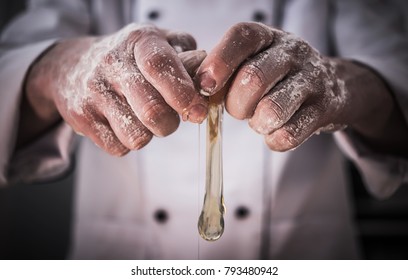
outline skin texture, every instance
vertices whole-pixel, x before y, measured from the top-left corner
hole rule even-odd
[[[177,129],[181,118],[198,124],[206,118],[208,101],[197,92],[191,76],[206,55],[203,51],[186,52],[179,55],[175,52],[196,49],[196,44],[191,35],[160,30],[153,26],[132,24],[109,36],[101,38],[87,37],[68,40],[58,43],[33,65],[26,81],[26,94],[22,104],[24,113],[20,125],[20,144],[24,145],[59,121],[60,116],[78,133],[90,138],[100,147],[110,154],[120,156],[143,147],[152,139],[153,135],[161,137],[169,135]]]
[[[296,148],[314,134],[323,131],[334,131],[347,126],[360,136],[362,140],[377,151],[408,156],[408,129],[387,86],[377,74],[367,67],[350,61],[322,56],[304,41],[291,34],[257,23],[240,23],[231,27],[207,57],[204,51],[183,52],[196,48],[195,40],[189,35],[160,30],[150,25],[129,25],[116,33],[102,38],[86,37],[61,41],[48,51],[32,66],[27,78],[23,99],[17,148],[24,146],[59,122],[63,119],[77,132],[90,138],[100,147],[110,154],[120,156],[144,146],[155,136],[164,137],[177,130],[180,118],[200,124],[207,116],[208,99],[202,95],[212,95],[224,89],[226,110],[234,117],[241,120],[247,119],[251,128],[265,137],[266,144],[274,151],[286,151]]]
[[[240,23],[230,28],[219,43],[208,55],[197,72],[196,81],[200,86],[202,95],[213,95],[226,85],[228,89],[225,98],[225,105],[228,112],[237,119],[247,119],[251,128],[265,137],[266,144],[274,151],[287,151],[297,147],[314,134],[323,131],[335,131],[347,126],[360,135],[361,139],[378,151],[408,156],[407,146],[408,130],[390,92],[384,82],[369,68],[350,61],[323,56],[304,41],[291,34],[257,23]]]

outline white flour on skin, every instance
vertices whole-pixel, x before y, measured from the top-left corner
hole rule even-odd
[[[142,71],[147,74],[145,79],[155,82],[155,87],[159,92],[163,93],[163,97],[167,103],[171,105],[175,110],[181,113],[183,120],[187,120],[189,115],[188,108],[193,103],[194,99],[191,94],[192,90],[195,92],[193,82],[179,60],[175,60],[171,57],[168,56],[167,52],[164,48],[157,45],[156,42],[149,42],[151,43],[144,48],[151,50],[149,53],[145,54],[145,57],[137,57],[136,60],[148,60],[146,64],[141,63],[139,66]],[[185,77],[183,78],[178,77],[181,73]],[[171,87],[171,95],[167,94]],[[178,68],[176,72],[175,66]],[[154,57],[154,60],[149,58]]]
[[[246,117],[250,116],[253,112],[247,112],[248,110],[253,110],[254,102],[258,102],[279,82],[285,77],[287,73],[285,65],[289,62],[289,55],[280,49],[272,48],[264,51],[255,56],[255,57],[244,64],[240,70],[239,76],[240,80],[237,90],[241,93],[247,95],[242,98],[236,98],[236,101],[231,106],[237,107],[234,109],[240,112],[246,112]],[[251,108],[248,108],[248,101],[249,103]],[[233,87],[236,86],[234,81]],[[271,78],[271,72],[273,75]]]
[[[243,48],[245,48],[245,54],[251,57],[247,58],[251,60],[252,56],[256,56],[262,50],[267,48],[272,42],[274,33],[271,28],[263,24],[257,23],[240,23],[230,29],[224,37],[221,43],[222,47],[220,45],[215,48],[213,52],[214,58],[219,63],[213,63],[205,68],[205,72],[211,77],[217,81],[216,86],[208,92],[204,89],[200,89],[200,95],[209,96],[223,88],[231,77],[223,77],[225,73],[232,75],[239,67],[236,63],[242,63],[242,61],[237,61],[236,56],[243,52]],[[251,78],[249,75],[242,80],[242,84],[246,85],[251,83]],[[220,73],[224,80],[220,80],[216,73]],[[199,76],[205,73],[199,71]]]
[[[89,110],[85,110],[86,107],[93,107],[100,111],[106,111],[107,116],[117,121],[120,125],[121,129],[126,130],[124,134],[133,135],[140,135],[145,138],[146,130],[135,117],[133,111],[129,110],[101,110],[97,107],[105,106],[109,99],[113,99],[112,102],[119,103],[119,98],[122,103],[126,103],[125,97],[120,94],[116,95],[112,92],[131,92],[130,88],[135,84],[146,84],[148,83],[144,77],[137,68],[134,55],[132,48],[125,48],[126,40],[128,40],[129,33],[135,30],[135,25],[131,25],[114,35],[105,38],[93,44],[85,55],[83,55],[72,73],[66,78],[67,82],[65,86],[61,83],[61,91],[65,99],[68,109],[80,116],[84,116],[90,114]],[[153,66],[159,69],[165,69],[165,71],[160,71],[160,75],[165,79],[170,80],[181,93],[183,90],[184,86],[193,86],[180,78],[176,79],[174,67],[163,64]],[[157,100],[151,93],[152,85],[138,88],[148,101],[143,108],[150,109],[154,109]],[[96,122],[89,124],[102,134],[107,133],[101,128],[102,124]],[[113,135],[99,135],[103,141],[114,141]],[[152,125],[156,125],[156,120],[152,118],[147,119]],[[158,47],[152,51],[158,54],[163,51]],[[167,63],[171,64],[172,60],[169,58]],[[136,112],[143,115],[146,112]],[[111,87],[106,85],[111,83]],[[125,104],[129,108],[128,104]]]
[[[343,125],[331,123],[327,124],[326,120],[336,119],[337,115],[344,107],[348,99],[348,93],[343,80],[339,79],[336,75],[336,62],[324,59],[317,51],[309,46],[305,42],[291,34],[284,34],[275,41],[278,45],[272,45],[271,49],[275,47],[279,48],[279,55],[275,63],[278,70],[281,63],[287,62],[288,55],[300,71],[291,74],[293,78],[285,79],[279,90],[272,95],[267,96],[279,110],[272,114],[281,118],[267,117],[256,121],[265,123],[255,125],[259,133],[266,134],[273,126],[274,130],[284,126],[288,133],[280,134],[285,138],[281,141],[286,141],[289,147],[297,146],[306,140],[312,135],[321,131],[333,131],[344,127]],[[302,107],[305,98],[305,94],[315,99],[316,105],[309,104],[306,109]],[[286,124],[291,114],[301,109],[302,115],[296,114],[297,117]],[[252,81],[249,76],[241,80],[241,84],[245,86]],[[278,101],[277,95],[280,95],[280,102],[287,105],[284,109],[274,100]],[[283,96],[287,96],[286,101],[282,101]],[[323,112],[321,108],[322,103],[324,107]],[[323,124],[323,128],[318,126]]]
[[[277,85],[273,92],[265,96],[259,103],[254,115],[250,120],[250,125],[254,130],[263,135],[267,135],[278,129],[284,125],[300,107],[308,94],[308,84],[304,79],[300,73],[297,76],[288,78]]]
[[[75,112],[76,115],[83,116],[94,113],[97,121],[103,115],[107,117],[112,128],[122,141],[129,142],[145,141],[142,139],[150,139],[151,133],[148,129],[156,132],[158,137],[166,135],[178,124],[178,116],[165,102],[169,104],[179,112],[184,112],[183,119],[187,120],[189,115],[188,109],[193,100],[194,85],[191,79],[180,60],[175,59],[169,52],[172,48],[167,48],[165,40],[155,42],[155,37],[161,40],[159,31],[149,26],[137,26],[133,24],[113,35],[106,37],[92,45],[67,78],[66,89],[63,93],[69,111]],[[151,33],[153,40],[135,40],[137,35],[142,37],[144,33]],[[91,108],[96,111],[91,113],[87,108]],[[194,115],[193,122],[198,118]],[[174,56],[178,55],[175,50]]]
[[[67,104],[69,110],[72,110],[80,115],[84,113],[83,108],[85,104],[92,102],[91,97],[94,93],[89,90],[88,83],[91,82],[92,84],[94,79],[101,79],[104,77],[96,76],[96,71],[101,65],[105,65],[105,56],[124,42],[127,37],[121,32],[114,36],[107,37],[93,44],[85,55],[83,55],[75,69],[67,78],[67,84],[65,90],[61,90],[64,94]],[[102,91],[108,90],[105,88],[97,88]],[[104,70],[108,70],[112,67],[105,67]],[[120,63],[119,61],[114,63]]]
[[[348,99],[349,94],[345,86],[345,82],[341,79],[336,76],[336,71],[337,63],[330,60],[325,62],[319,55],[319,60],[316,62],[311,62],[315,67],[321,69],[325,83],[324,84],[325,88],[324,97],[328,101],[327,104],[326,111],[333,114],[336,114],[345,107]],[[342,129],[346,128],[346,125],[339,123],[329,123],[317,129],[316,133],[319,135],[320,131],[331,132]]]
[[[309,83],[312,88],[311,92],[317,91],[316,100],[321,101],[326,106],[324,114],[337,114],[345,105],[348,98],[348,94],[343,81],[336,76],[336,62],[324,58],[313,48],[309,46],[304,42],[293,35],[289,35],[285,45],[298,51],[297,56],[301,58],[306,54],[306,58],[303,66],[309,63],[313,66],[312,71],[302,70],[298,73],[312,78]],[[316,126],[320,122],[325,120],[318,119],[322,117],[321,113],[313,114],[311,112],[307,119],[299,119],[299,126],[298,131],[302,131],[308,125]],[[342,127],[342,124],[331,124],[326,127],[332,129]],[[324,89],[314,88],[316,81],[323,84]],[[296,99],[295,95],[299,93],[292,90],[291,95]],[[328,120],[336,116],[331,117],[327,116]],[[325,128],[317,128],[319,131]]]

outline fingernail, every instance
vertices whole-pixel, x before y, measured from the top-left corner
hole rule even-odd
[[[189,121],[195,123],[199,123],[203,122],[206,117],[208,112],[208,108],[205,106],[201,104],[196,104],[189,109],[184,110],[182,116],[183,121]]]
[[[208,72],[205,72],[199,76],[200,85],[201,91],[200,89],[200,93],[206,96],[207,96],[211,95],[213,91],[216,86],[216,82],[211,76]]]

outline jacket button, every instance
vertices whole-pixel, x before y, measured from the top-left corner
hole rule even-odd
[[[264,23],[266,20],[266,16],[264,12],[260,11],[255,11],[252,17],[252,20],[258,22]]]
[[[156,10],[153,10],[149,12],[147,16],[150,20],[157,20],[160,16],[160,12]]]
[[[238,206],[240,207],[237,207],[235,211],[235,215],[237,219],[244,219],[248,217],[250,213],[249,209],[247,207],[243,206]]]
[[[159,210],[156,210],[154,214],[154,218],[157,222],[162,224],[166,223],[169,217],[168,218],[168,214],[165,210],[161,209],[157,209]]]

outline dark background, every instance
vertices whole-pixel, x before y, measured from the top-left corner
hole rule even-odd
[[[69,248],[71,228],[73,188],[73,176],[72,171],[57,182],[31,185],[21,184],[0,189],[0,259],[65,259]],[[363,253],[363,258],[370,259],[408,259],[408,187],[400,188],[391,199],[384,201],[378,201],[368,195],[355,168],[349,163],[350,177],[353,187],[351,191],[353,198],[358,235]],[[0,31],[9,20],[20,11],[24,9],[24,1],[20,0],[0,1]],[[404,10],[408,6],[406,1],[400,1]]]
[[[22,184],[11,186],[5,189],[0,189],[0,259],[62,259],[66,258],[69,247],[71,228],[73,184],[73,174],[71,172],[56,182],[41,184],[34,184],[30,185]],[[0,1],[0,33],[3,28],[15,15],[24,10],[25,6],[25,0],[15,0],[11,1]]]

